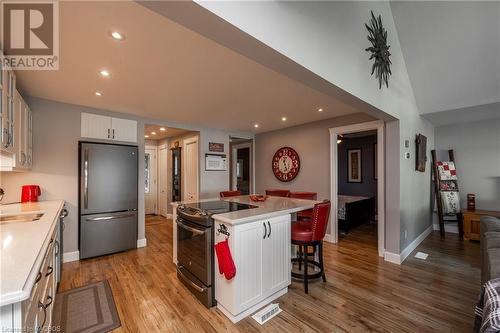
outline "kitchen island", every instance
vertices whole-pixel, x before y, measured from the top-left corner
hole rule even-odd
[[[215,260],[215,298],[217,302],[217,308],[222,312],[233,322],[237,322],[286,293],[291,282],[291,242],[290,231],[292,218],[295,213],[312,208],[317,201],[276,197],[268,197],[266,201],[260,202],[251,201],[248,196],[239,196],[220,199],[213,199],[205,201],[221,200],[256,206],[255,208],[234,211],[226,213],[212,215],[213,222],[214,244],[227,239],[236,269],[236,274],[231,280],[227,280],[219,271],[217,260]],[[176,206],[184,203],[175,203],[174,208],[174,262],[177,262],[176,253],[177,244]]]

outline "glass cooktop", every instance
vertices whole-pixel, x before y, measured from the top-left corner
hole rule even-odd
[[[246,209],[259,208],[256,206],[245,204],[240,203],[219,200],[215,201],[200,202],[185,204],[185,206],[199,210],[204,211],[211,215],[225,213],[235,211],[244,210]]]

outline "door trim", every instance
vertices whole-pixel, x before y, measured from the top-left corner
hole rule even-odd
[[[186,168],[187,163],[186,162],[186,146],[189,144],[196,144],[198,149],[197,160],[198,167],[197,168],[197,174],[195,178],[196,186],[196,198],[193,200],[196,201],[199,199],[200,177],[200,157],[199,136],[192,136],[194,137],[187,138],[183,140],[183,148],[181,151],[181,160],[182,174],[183,172],[182,179],[183,183],[182,187],[183,189],[182,194],[183,200],[185,200],[186,190],[185,192],[186,186],[186,179],[187,175]]]
[[[154,161],[154,166],[155,170],[154,171],[155,182],[154,187],[155,185],[154,194],[154,203],[153,214],[157,215],[158,213],[158,161],[158,146],[146,145],[145,144],[145,148],[144,152],[146,156],[148,150],[153,151],[154,151],[155,156]],[[145,213],[147,216],[146,209],[146,204],[145,207]],[[145,195],[145,203],[146,201],[146,192]],[[152,195],[151,191],[149,194]]]
[[[384,130],[385,126],[382,120],[374,121],[332,128],[329,129],[330,135],[330,195],[332,206],[330,214],[330,220],[332,224],[330,234],[331,242],[338,243],[338,218],[337,214],[338,206],[338,159],[337,136],[343,134],[358,132],[369,130],[377,130],[377,166],[378,170],[377,193],[378,234],[378,252],[379,256],[384,257],[385,249],[385,137]]]

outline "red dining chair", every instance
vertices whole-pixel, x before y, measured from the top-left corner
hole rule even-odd
[[[224,191],[220,192],[220,198],[232,197],[235,196],[241,196],[242,194],[242,192],[238,190],[233,190],[235,191]]]
[[[272,189],[270,190],[266,190],[266,194],[267,196],[284,197],[288,197],[288,196],[290,192],[289,190],[279,189]]]
[[[330,201],[326,200],[324,202],[315,204],[313,211],[312,219],[310,223],[298,223],[292,224],[291,231],[291,243],[299,247],[299,257],[292,259],[292,262],[299,262],[300,265],[303,261],[303,271],[300,267],[298,272],[291,271],[292,277],[302,279],[304,284],[305,293],[308,294],[308,280],[313,279],[322,278],[323,282],[326,282],[326,278],[324,270],[323,255],[323,239],[325,236],[329,218],[331,206]],[[318,246],[318,251],[319,261],[307,258],[309,257],[307,249],[311,245],[315,250]],[[319,272],[308,274],[308,268],[309,264],[313,265],[319,268]]]
[[[302,199],[311,200],[317,200],[317,193],[315,192],[298,191],[296,192],[290,192],[289,195],[290,198]],[[307,210],[301,211],[297,213],[297,221],[302,222],[307,222],[311,220],[313,211],[314,210],[311,209]]]

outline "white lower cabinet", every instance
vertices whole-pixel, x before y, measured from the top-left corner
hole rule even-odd
[[[228,316],[233,322],[237,322],[287,292],[287,288],[291,281],[291,267],[290,254],[291,242],[290,233],[291,219],[289,213],[287,215],[233,226],[215,220],[215,243],[222,241],[226,238],[225,234],[219,232],[223,224],[229,233],[229,245],[236,268],[236,276],[228,281],[219,272],[216,257],[215,278],[215,291],[218,308]]]
[[[11,332],[44,332],[57,331],[57,328],[51,329],[53,308],[56,294],[56,276],[58,268],[56,264],[56,252],[60,251],[57,231],[59,228],[58,221],[50,242],[39,270],[29,298],[24,301],[4,306],[0,308],[0,331]]]

